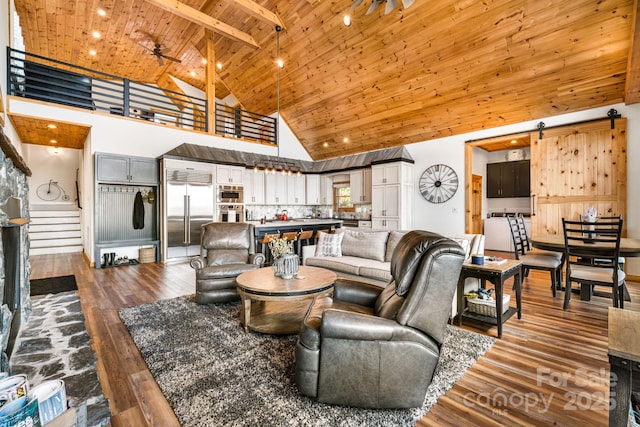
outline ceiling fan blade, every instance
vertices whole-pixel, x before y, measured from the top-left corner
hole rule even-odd
[[[149,52],[154,52],[154,49],[149,48],[143,44],[139,42],[135,42],[146,50],[151,51]]]
[[[368,15],[372,13],[383,0],[372,0],[372,3],[368,10],[367,9],[366,15]]]
[[[415,0],[402,0],[403,6],[406,9],[410,7],[413,4]]]
[[[157,60],[159,65],[162,66],[164,65],[164,62],[162,58],[162,55],[156,55]]]
[[[163,54],[164,55],[160,55],[164,58],[174,62],[181,63],[181,60],[178,59],[173,57],[168,56]]]
[[[361,3],[362,5],[363,0],[356,0],[356,2],[350,7],[353,9],[354,9],[360,5]]]
[[[386,0],[385,12],[385,15],[387,15],[397,7],[397,0]]]

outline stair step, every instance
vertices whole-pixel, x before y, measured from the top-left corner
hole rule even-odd
[[[57,231],[41,232],[30,232],[29,237],[32,242],[39,240],[59,239],[74,238],[81,238],[80,230],[69,230],[71,231],[59,230],[61,231],[55,230]]]
[[[67,246],[82,245],[82,240],[79,236],[75,238],[58,239],[40,240],[32,240],[30,243],[30,247],[33,248],[54,247]]]
[[[55,217],[79,217],[80,215],[79,211],[42,211],[30,210],[29,214],[31,218]]]
[[[56,218],[48,217],[44,218],[35,217],[31,217],[31,222],[29,223],[34,225],[47,224],[62,224],[79,223],[79,217],[54,217]]]
[[[62,253],[78,253],[83,251],[83,247],[75,245],[75,246],[52,247],[38,248],[30,248],[29,254],[30,256],[39,255],[53,254]]]
[[[61,231],[70,231],[74,230],[81,231],[80,223],[60,224],[37,224],[29,223],[29,234],[36,233],[44,232]]]

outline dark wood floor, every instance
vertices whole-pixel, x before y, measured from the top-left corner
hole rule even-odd
[[[554,300],[551,295],[548,275],[533,272],[523,285],[523,315],[521,321],[514,317],[505,323],[502,338],[432,408],[428,415],[418,422],[418,426],[525,425],[603,426],[607,424],[609,373],[607,357],[607,311],[611,300],[596,298],[590,302],[580,302],[575,295],[569,311],[562,310],[562,291]],[[109,399],[112,413],[111,426],[170,426],[179,425],[170,407],[160,391],[118,315],[121,308],[194,293],[194,272],[186,262],[173,264],[149,264],[103,269],[89,268],[80,254],[35,256],[30,259],[33,279],[70,274],[76,274],[82,306],[93,345],[98,357],[98,371],[105,396]],[[626,304],[627,309],[640,311],[640,285],[629,282],[633,302]],[[465,329],[496,336],[496,327],[485,329],[464,324]]]

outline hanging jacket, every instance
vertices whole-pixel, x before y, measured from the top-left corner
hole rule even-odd
[[[142,195],[140,191],[138,191],[135,196],[133,214],[133,225],[134,229],[144,229],[144,216],[145,216],[143,200]]]

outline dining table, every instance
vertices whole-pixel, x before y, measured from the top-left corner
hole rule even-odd
[[[556,252],[565,252],[565,246],[564,235],[540,235],[531,237],[530,242],[533,247],[538,249]],[[640,239],[632,238],[620,238],[620,257],[640,257]],[[597,258],[600,249],[602,249],[602,243],[581,243],[587,248],[592,248],[593,258]],[[587,300],[591,299],[591,286],[588,290],[582,287],[580,295],[582,300]],[[625,287],[625,300],[630,300],[628,292]]]

